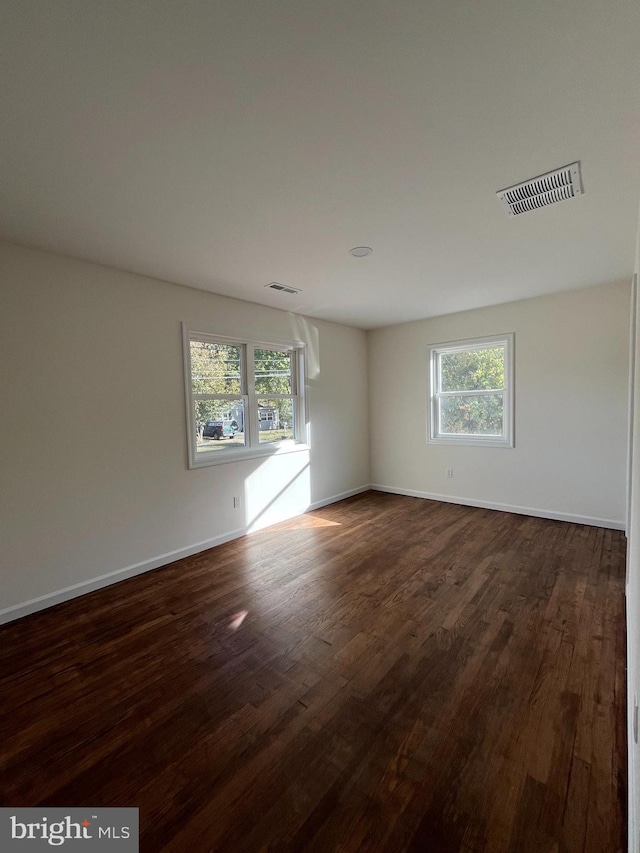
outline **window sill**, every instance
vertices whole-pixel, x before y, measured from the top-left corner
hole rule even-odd
[[[221,450],[209,452],[212,455],[202,455],[190,460],[189,468],[193,469],[237,462],[247,461],[260,458],[267,458],[310,450],[310,446],[305,443],[296,443],[288,446],[248,448],[236,451],[232,450],[228,451]]]
[[[508,438],[506,439],[485,439],[477,437],[457,437],[453,436],[439,437],[431,437],[426,440],[428,444],[455,446],[471,446],[510,449],[514,449],[514,442]]]

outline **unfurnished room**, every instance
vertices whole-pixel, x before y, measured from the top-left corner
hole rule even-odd
[[[640,318],[638,310],[640,167],[640,6],[632,0],[397,0],[274,0],[262,3],[239,0],[4,0],[0,5],[0,509],[0,850],[227,851],[379,851],[383,853],[640,853]]]

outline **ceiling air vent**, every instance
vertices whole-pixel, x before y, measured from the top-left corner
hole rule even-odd
[[[497,196],[508,216],[513,217],[559,202],[573,199],[583,193],[581,181],[580,163],[576,162],[569,165],[497,192]]]
[[[300,293],[301,291],[298,289],[283,285],[277,282],[272,282],[264,286],[268,288],[290,294]]]

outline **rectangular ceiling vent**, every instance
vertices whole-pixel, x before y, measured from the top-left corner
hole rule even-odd
[[[283,285],[277,282],[272,282],[264,286],[268,288],[290,294],[300,293],[301,291],[298,289]]]
[[[581,180],[580,165],[579,161],[569,165],[497,192],[497,196],[508,216],[513,217],[556,203],[573,199],[583,193]]]

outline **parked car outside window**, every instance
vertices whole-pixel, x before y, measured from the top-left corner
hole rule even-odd
[[[211,420],[206,423],[203,430],[203,439],[212,439],[219,440],[225,438],[233,438],[238,431],[238,425],[235,419],[226,419],[221,419]]]

